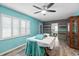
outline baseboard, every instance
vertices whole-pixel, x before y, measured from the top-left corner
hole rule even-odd
[[[0,56],[2,56],[10,52],[19,48],[23,46],[25,46],[25,44],[21,44],[23,45],[20,45],[16,47],[9,50],[2,53],[0,53]],[[23,49],[24,49],[24,48],[23,47]]]

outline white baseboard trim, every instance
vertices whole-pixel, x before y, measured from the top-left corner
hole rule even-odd
[[[23,45],[20,45],[16,47],[9,50],[2,53],[0,53],[0,57],[1,56],[10,52],[17,49],[18,48],[23,47],[21,46],[25,46],[25,44],[21,44]],[[24,48],[26,47],[22,48],[23,51]]]

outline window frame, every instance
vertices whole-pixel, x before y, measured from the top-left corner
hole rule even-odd
[[[21,22],[24,21],[25,22],[24,26],[25,24],[25,32],[26,34],[26,21],[25,20],[21,20],[20,23],[20,36],[24,36],[25,34],[22,34],[21,30],[22,30],[21,24],[22,26]]]
[[[15,17],[11,17],[14,19],[11,20],[18,19],[19,26],[18,29],[18,35],[14,36],[13,33],[13,21],[11,25],[12,25],[12,36],[13,38],[21,36],[20,35],[20,22],[19,18]]]
[[[11,37],[3,38],[2,36],[3,34],[2,33],[3,27],[2,24],[3,26],[2,21],[2,16],[7,16],[5,17],[11,18],[11,23],[12,21],[12,20],[11,16],[4,14],[1,13],[1,38],[2,40],[11,38]],[[12,34],[10,35],[12,36]],[[12,33],[12,30],[11,31]]]
[[[25,21],[25,32],[27,34],[21,35],[21,23],[22,19],[18,18],[19,17],[11,16],[6,14],[0,13],[0,40],[13,39],[11,38],[23,37],[29,35],[30,35],[30,21],[25,19],[22,20]],[[2,37],[2,29],[3,31],[2,26],[2,16],[3,16],[11,17],[11,37],[3,38]],[[19,35],[15,36],[13,36],[13,19],[16,18],[19,20],[19,30],[18,28],[19,32]],[[29,21],[29,28],[26,28],[28,25],[27,24]],[[29,30],[29,33],[27,33],[27,30]]]
[[[31,33],[30,29],[31,25],[30,27],[31,22],[28,20],[26,20],[26,31],[26,35],[30,35]],[[28,33],[27,31],[28,29],[29,31]],[[30,28],[27,27],[28,25],[29,27]],[[28,23],[30,24],[27,24]]]

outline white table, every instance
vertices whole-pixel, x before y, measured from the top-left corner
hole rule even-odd
[[[58,37],[52,37],[50,36],[43,39],[44,40],[35,39],[35,37],[31,37],[27,39],[31,41],[36,41],[37,42],[39,46],[51,48],[49,49],[53,49],[54,46],[58,46],[59,44]]]

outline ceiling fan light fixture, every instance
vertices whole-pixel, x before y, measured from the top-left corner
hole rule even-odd
[[[42,10],[41,12],[42,14],[46,14],[46,10]]]
[[[50,3],[47,5],[43,5],[41,9],[40,7],[33,5],[33,7],[34,7],[40,10],[40,11],[35,12],[34,14],[41,13],[44,15],[46,15],[47,12],[57,12],[54,10],[50,10],[48,9],[54,5],[54,3]]]

